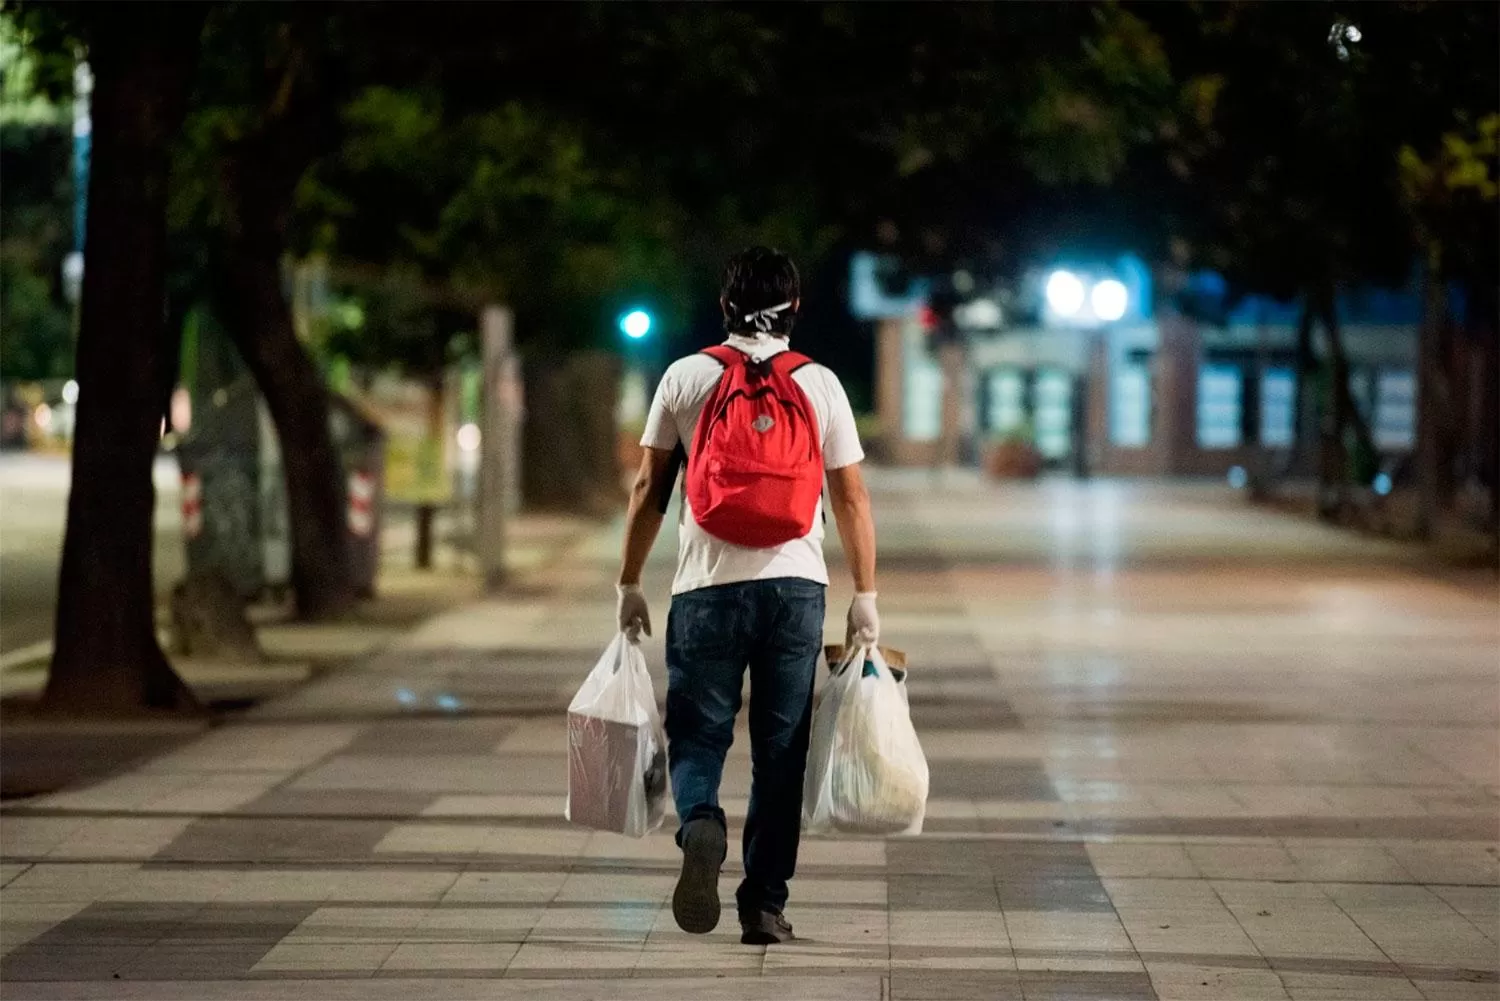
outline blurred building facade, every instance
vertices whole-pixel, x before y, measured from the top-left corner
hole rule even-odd
[[[851,304],[876,324],[875,396],[883,459],[899,465],[974,463],[996,442],[1025,441],[1037,452],[1044,467],[1111,475],[1224,475],[1235,468],[1255,469],[1292,459],[1292,472],[1312,472],[1316,457],[1316,407],[1296,405],[1299,306],[1257,295],[1228,301],[1223,281],[1211,273],[1175,277],[1170,294],[1156,294],[1156,278],[1139,259],[1128,257],[1104,264],[1069,264],[1040,268],[995,302],[981,299],[982,324],[961,321],[947,335],[922,308],[927,288],[915,282],[899,296],[861,287],[875,277],[867,263],[852,270]],[[1363,290],[1339,296],[1337,312],[1350,369],[1351,390],[1384,461],[1398,461],[1415,447],[1416,363],[1421,304],[1417,293]],[[1126,288],[1125,305],[1111,304],[1106,321],[1086,303],[1067,317],[1046,302],[1046,284],[1059,270],[1076,277],[1085,294],[1108,281]],[[1327,332],[1315,324],[1312,341],[1318,357],[1326,357]]]

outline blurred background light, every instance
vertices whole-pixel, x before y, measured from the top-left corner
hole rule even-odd
[[[1382,496],[1386,496],[1390,494],[1393,488],[1393,481],[1391,476],[1385,472],[1380,472],[1374,478],[1372,482],[1372,488],[1377,495]]]
[[[994,300],[987,298],[979,298],[964,304],[955,310],[955,323],[966,329],[994,329],[1002,326],[1002,312],[1000,307]]]
[[[64,385],[62,389],[62,398],[64,402],[70,405],[76,404],[79,397],[79,386],[76,381],[69,379]]]
[[[182,387],[178,387],[171,395],[169,407],[170,424],[173,431],[179,434],[185,434],[191,429],[192,421],[192,398],[190,392]]]
[[[1228,473],[1228,482],[1231,488],[1238,490],[1242,489],[1248,484],[1248,475],[1245,469],[1241,466],[1236,465],[1231,468]]]
[[[466,423],[459,428],[456,433],[457,444],[463,452],[470,453],[477,451],[480,446],[481,440],[480,430],[475,423]]]
[[[620,329],[628,337],[632,339],[641,339],[649,333],[652,325],[652,319],[649,313],[641,309],[635,309],[625,314],[620,321]]]
[[[1120,319],[1126,312],[1128,293],[1125,285],[1116,279],[1106,279],[1094,285],[1090,294],[1090,303],[1097,318],[1103,321],[1112,322]]]
[[[1067,270],[1057,270],[1050,275],[1045,286],[1045,293],[1048,304],[1053,311],[1063,316],[1074,316],[1083,306],[1085,295],[1083,284],[1077,276]]]

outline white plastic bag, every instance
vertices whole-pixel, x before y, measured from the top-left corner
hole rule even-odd
[[[616,636],[572,700],[567,717],[569,772],[566,818],[583,826],[642,838],[663,823],[667,785],[666,740],[641,648],[622,634]]]
[[[837,832],[868,834],[920,834],[923,825],[930,773],[911,719],[905,685],[897,680],[876,646],[853,646],[821,691],[813,717],[803,805],[804,828],[812,833]]]

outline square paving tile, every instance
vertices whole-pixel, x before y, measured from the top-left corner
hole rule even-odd
[[[235,817],[210,817],[196,820],[154,856],[157,861],[189,861],[210,863],[338,860],[361,861],[368,859],[375,848],[396,825],[394,821],[358,819],[301,819],[281,817],[248,820]]]
[[[417,971],[438,972],[470,971],[475,972],[501,972],[508,966],[520,947],[520,943],[464,942],[406,942],[398,945],[381,966],[381,973],[408,975]]]
[[[312,972],[330,971],[372,973],[382,965],[395,950],[397,943],[350,943],[282,942],[277,945],[255,964],[252,972],[277,972],[281,971]]]
[[[1147,974],[1132,972],[1082,972],[1032,971],[1022,970],[1019,974],[1025,1001],[1081,1001],[1086,998],[1101,1001],[1155,1001],[1157,995]]]
[[[1020,975],[1014,971],[972,970],[894,970],[891,975],[891,998],[895,1001],[1012,1001],[1022,1001],[1025,997],[1022,991]]]

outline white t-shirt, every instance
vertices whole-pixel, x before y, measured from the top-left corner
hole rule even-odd
[[[673,595],[711,586],[751,580],[793,577],[828,584],[828,574],[822,547],[824,533],[821,498],[812,529],[806,536],[775,547],[758,549],[736,546],[708,534],[695,522],[684,496],[679,521],[679,562],[672,589]],[[667,369],[657,389],[641,442],[644,447],[670,451],[680,444],[690,449],[700,411],[725,369],[708,355],[696,354],[678,360]],[[843,387],[834,373],[821,365],[809,364],[795,371],[792,377],[806,394],[816,413],[825,471],[859,463],[864,457],[852,410]],[[768,336],[756,337],[733,335],[725,343],[758,361],[788,349],[787,339]]]

